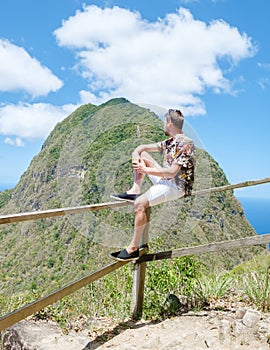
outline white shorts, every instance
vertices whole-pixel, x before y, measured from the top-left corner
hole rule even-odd
[[[183,197],[185,193],[177,188],[176,184],[174,179],[163,179],[163,178],[151,175],[147,175],[153,184],[153,186],[143,194],[146,196],[148,200],[150,207],[153,206]]]

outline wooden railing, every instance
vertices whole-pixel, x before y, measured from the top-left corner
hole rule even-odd
[[[183,256],[196,255],[241,247],[266,244],[270,243],[270,233],[258,236],[246,237],[239,239],[227,241],[210,243],[208,244],[155,253],[149,254],[147,248],[143,248],[140,253],[140,258],[134,265],[134,272],[131,307],[131,314],[133,318],[137,318],[141,317],[144,294],[144,286],[146,270],[146,263],[152,261],[179,257]],[[114,262],[86,276],[59,289],[54,292],[1,317],[0,318],[0,331],[7,328],[63,298],[73,293],[83,287],[103,277],[128,263],[126,262]],[[107,202],[109,203],[96,204],[70,208],[65,208],[34,212],[0,216],[0,225],[31,220],[61,216],[89,211],[99,210],[124,206],[133,204],[129,202]],[[244,187],[252,186],[270,182],[270,178],[264,178],[266,179],[248,181],[236,184],[207,189],[193,192],[192,195],[203,195],[209,193],[219,192]],[[148,235],[150,216],[150,208],[147,209],[147,217],[148,223],[145,227],[142,237],[141,245],[145,245],[148,241]]]
[[[18,222],[48,218],[68,215],[71,214],[76,214],[89,211],[94,211],[125,206],[129,205],[133,205],[133,203],[126,201],[116,202],[111,202],[74,207],[54,209],[47,210],[15,214],[0,216],[0,224],[6,224]],[[270,181],[270,177],[262,179],[247,181],[235,184],[206,189],[195,191],[192,192],[191,196],[202,195],[218,192],[225,191],[262,184],[269,183]]]

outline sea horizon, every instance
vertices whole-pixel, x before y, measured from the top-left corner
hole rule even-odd
[[[16,185],[17,184],[11,183],[0,183],[0,192],[4,191],[5,190],[14,188]]]

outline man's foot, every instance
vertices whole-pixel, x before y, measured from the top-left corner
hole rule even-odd
[[[126,249],[122,249],[124,250],[116,252],[110,254],[110,257],[114,259],[114,260],[121,261],[131,261],[138,260],[139,258],[139,249],[131,253],[128,253]]]
[[[130,194],[126,192],[125,192],[118,194],[113,194],[109,196],[112,198],[118,200],[124,201],[128,201],[132,202],[136,200],[140,195],[141,194]]]

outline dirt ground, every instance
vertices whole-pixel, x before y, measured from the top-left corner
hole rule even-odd
[[[235,313],[214,311],[211,312],[201,312],[195,313],[191,312],[177,317],[169,318],[161,322],[141,322],[137,323],[127,322],[126,328],[115,330],[116,334],[106,341],[99,342],[99,338],[94,339],[90,344],[89,349],[96,349],[103,350],[107,349],[130,350],[136,349],[159,350],[175,349],[176,350],[201,350],[205,349],[226,350],[246,349],[259,350],[270,350],[269,338],[270,334],[270,315],[261,316],[259,321],[255,324],[248,326],[244,324],[242,319]]]
[[[50,321],[42,321],[26,320],[19,323],[6,331],[4,341],[1,349],[24,350],[81,350],[94,349],[103,350],[107,349],[128,350],[142,349],[153,350],[165,350],[169,349],[182,350],[201,350],[205,349],[222,350],[235,350],[239,349],[246,350],[270,350],[270,314],[261,313],[255,310],[240,308],[236,310],[224,311],[213,310],[196,312],[190,311],[181,315],[168,318],[162,321],[143,321],[135,322],[128,320],[119,324],[113,324],[111,319],[89,319],[82,317],[73,325],[67,334],[63,333],[57,324]]]

